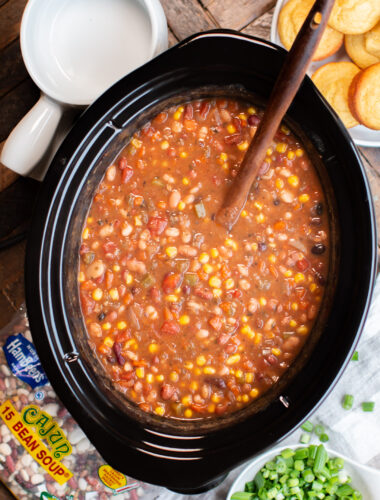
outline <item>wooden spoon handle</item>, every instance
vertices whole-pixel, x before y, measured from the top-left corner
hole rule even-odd
[[[237,220],[245,204],[252,185],[265,158],[267,149],[272,141],[276,132],[304,77],[315,50],[322,36],[335,0],[316,0],[297,36],[293,45],[284,62],[271,94],[261,122],[243,160],[238,173],[225,198],[222,206],[216,217],[217,222],[230,231]],[[318,18],[316,23],[315,17],[318,12]]]

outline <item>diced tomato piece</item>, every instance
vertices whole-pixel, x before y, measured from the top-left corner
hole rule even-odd
[[[120,170],[124,170],[128,165],[127,159],[125,157],[121,157],[118,162],[118,167]]]
[[[305,271],[309,267],[309,263],[307,259],[303,258],[299,260],[296,263],[297,268],[301,271]]]
[[[129,167],[125,167],[122,172],[122,174],[121,179],[122,183],[126,183],[130,180],[133,175],[133,169],[132,169]]]
[[[118,333],[117,334],[115,338],[115,342],[119,343],[123,343],[130,339],[131,337],[131,332],[127,329]]]
[[[161,293],[158,287],[154,286],[150,288],[150,296],[154,304],[159,304],[161,303]]]
[[[148,221],[147,227],[154,236],[158,236],[159,235],[164,231],[167,226],[168,221],[165,217],[161,216],[156,216],[158,217],[151,217]]]
[[[178,273],[174,273],[172,272],[167,274],[164,278],[162,283],[162,287],[165,293],[168,294],[172,293],[180,286],[182,281],[182,276]]]
[[[209,319],[209,323],[212,327],[214,330],[218,331],[222,328],[223,324],[222,319],[220,316],[215,316]]]
[[[195,287],[194,290],[194,294],[201,298],[205,299],[206,300],[210,300],[213,298],[213,294],[211,290],[205,288],[199,287]]]
[[[234,125],[237,131],[238,132],[240,133],[242,127],[240,119],[238,117],[234,117],[232,121],[233,121],[233,125]]]
[[[165,321],[161,327],[161,331],[163,334],[174,335],[178,334],[180,331],[180,326],[177,322],[173,321]]]
[[[111,241],[109,241],[104,244],[103,243],[103,248],[104,252],[109,253],[115,253],[117,249],[117,247],[115,243]]]
[[[85,293],[81,293],[80,296],[81,303],[84,314],[87,315],[91,314],[93,312],[95,305],[95,301]]]
[[[79,253],[81,254],[79,255],[82,255],[89,252],[90,250],[89,246],[87,244],[83,243],[82,243],[80,247]]]
[[[105,279],[105,283],[107,288],[111,288],[112,286],[114,276],[112,271],[108,270],[107,269]]]

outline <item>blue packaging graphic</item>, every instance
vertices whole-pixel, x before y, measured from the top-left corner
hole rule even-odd
[[[4,353],[10,368],[14,375],[23,381],[27,383],[33,388],[47,384],[48,380],[44,372],[36,351],[32,343],[20,333],[18,334],[9,336],[3,347]]]

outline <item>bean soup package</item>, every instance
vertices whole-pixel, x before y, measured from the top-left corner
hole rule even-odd
[[[55,394],[44,372],[32,342],[25,311],[21,309],[10,324],[0,331],[0,479],[19,500],[105,500],[116,495],[119,500],[149,500],[157,497],[162,488],[145,484],[124,475],[106,464]]]

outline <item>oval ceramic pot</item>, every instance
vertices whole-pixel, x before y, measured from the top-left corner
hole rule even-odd
[[[78,298],[77,275],[81,234],[86,215],[94,193],[105,171],[134,131],[165,107],[194,98],[225,95],[265,103],[284,59],[285,51],[270,43],[231,31],[212,31],[191,37],[122,79],[98,99],[80,118],[60,148],[44,181],[35,211],[28,244],[26,264],[26,284],[27,306],[34,341],[46,372],[58,395],[106,461],[120,471],[139,479],[191,494],[210,488],[229,470],[288,435],[320,404],[335,384],[350,359],[360,335],[370,302],[376,267],[376,230],[370,190],[358,152],[342,124],[307,77],[303,83],[287,115],[287,123],[302,140],[318,171],[326,194],[332,242],[332,252],[324,302],[315,326],[305,347],[285,376],[262,398],[244,409],[224,417],[188,422],[146,414],[115,392],[88,346]]]

